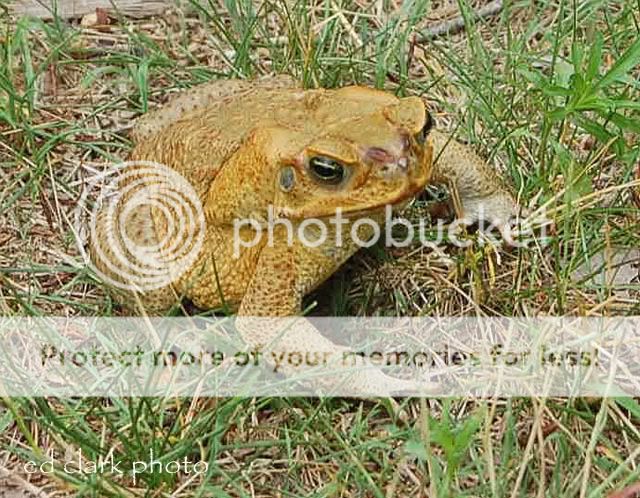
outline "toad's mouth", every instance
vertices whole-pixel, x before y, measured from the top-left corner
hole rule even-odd
[[[368,204],[364,207],[357,206],[341,208],[341,213],[345,216],[350,218],[365,217],[373,212],[377,212],[382,211],[389,206],[395,211],[403,208],[406,204],[420,193],[424,188],[426,184],[425,184],[405,191],[398,195],[387,199],[379,203]],[[328,215],[328,216],[332,216],[335,212]]]
[[[366,201],[350,204],[341,205],[331,208],[324,206],[307,206],[302,209],[281,208],[277,214],[281,217],[293,220],[316,219],[327,219],[336,216],[339,212],[341,216],[348,218],[366,217],[371,214],[382,211],[389,205],[394,211],[402,207],[409,201],[422,191],[428,182],[426,181],[413,182],[407,187],[396,193],[381,199],[377,202]]]

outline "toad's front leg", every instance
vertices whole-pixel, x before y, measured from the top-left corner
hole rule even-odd
[[[283,242],[263,249],[253,278],[250,283],[240,307],[236,325],[246,344],[267,353],[263,357],[268,360],[271,356],[268,352],[276,350],[278,354],[301,353],[303,358],[308,354],[323,358],[331,358],[336,361],[335,366],[340,367],[339,362],[350,349],[337,345],[326,338],[304,317],[284,321],[276,318],[300,315],[305,282],[309,275],[305,269],[305,262],[296,261],[295,248]],[[331,373],[332,365],[328,362],[326,372],[314,377],[311,388],[325,394],[334,393],[338,385],[340,393],[355,396],[387,396],[421,392],[417,382],[389,377],[375,367],[346,372],[343,366],[339,373]],[[279,371],[288,377],[301,372],[288,365],[284,365]]]

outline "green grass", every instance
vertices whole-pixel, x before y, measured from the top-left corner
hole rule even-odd
[[[506,3],[500,16],[467,28],[464,34],[428,42],[418,40],[433,6],[428,2],[407,2],[397,8],[385,1],[363,7],[347,2],[188,3],[191,13],[135,22],[120,18],[108,34],[83,31],[62,21],[6,20],[0,34],[0,312],[5,315],[112,315],[115,307],[97,279],[80,263],[68,220],[80,187],[81,163],[107,164],[125,157],[130,146],[126,133],[131,119],[166,98],[168,92],[218,78],[248,78],[269,73],[290,73],[309,87],[363,84],[426,97],[441,128],[448,129],[503,171],[524,204],[534,208],[548,203],[555,228],[548,246],[501,252],[499,265],[494,252],[477,244],[467,249],[444,247],[453,266],[422,252],[389,253],[377,247],[362,253],[309,300],[318,314],[352,315],[391,314],[473,314],[477,308],[490,315],[639,315],[640,284],[632,281],[612,285],[574,276],[576,269],[604,251],[640,247],[639,213],[630,200],[629,188],[603,195],[604,190],[632,180],[639,159],[640,57],[640,2],[524,1]],[[189,476],[155,472],[135,483],[116,475],[68,474],[58,466],[47,480],[76,496],[282,496],[600,497],[639,479],[640,405],[633,399],[402,400],[399,407],[389,400],[300,399],[4,399],[0,413],[2,468],[21,469],[27,461],[44,462],[53,449],[59,462],[81,450],[87,462],[112,453],[125,464],[147,458],[150,447],[166,462],[186,458],[210,463],[208,473],[189,482]],[[425,214],[423,200],[408,210],[414,218]]]

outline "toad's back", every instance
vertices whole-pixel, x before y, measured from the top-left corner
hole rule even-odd
[[[221,82],[194,90],[175,99],[161,109],[147,114],[137,123],[133,133],[135,145],[131,155],[131,160],[150,160],[169,166],[186,177],[202,197],[224,162],[240,145],[251,131],[258,128],[277,127],[296,135],[295,141],[300,148],[320,135],[334,132],[339,135],[347,122],[352,131],[352,141],[365,144],[376,139],[371,132],[370,115],[398,100],[388,93],[362,88],[345,88],[338,92],[321,89],[304,91],[294,86],[290,78],[278,78],[261,83],[240,81]]]

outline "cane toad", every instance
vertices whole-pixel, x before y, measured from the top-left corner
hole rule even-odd
[[[134,308],[136,303],[149,313],[164,312],[185,296],[202,308],[210,309],[225,306],[245,316],[284,316],[300,314],[302,298],[326,279],[359,248],[348,232],[354,222],[365,217],[380,221],[386,205],[397,206],[407,202],[431,182],[447,182],[459,192],[461,215],[473,220],[481,210],[504,222],[514,212],[513,198],[496,178],[496,174],[472,151],[433,129],[433,122],[420,97],[399,98],[386,92],[358,86],[335,89],[301,90],[289,78],[279,77],[263,81],[217,81],[188,91],[165,106],[140,118],[133,131],[134,146],[131,161],[154,161],[173,168],[190,182],[202,203],[206,225],[204,245],[191,265],[160,289],[125,293],[124,300]],[[167,234],[158,227],[158,213],[146,205],[130,212],[123,229],[134,242],[152,246]],[[338,208],[347,221],[339,244],[334,233],[315,246],[301,242],[298,230],[305,220],[330,218]],[[243,225],[240,231],[233,220],[252,219],[261,227],[268,222],[269,208],[276,220],[289,220],[295,230],[292,238],[284,225],[276,224],[271,235],[250,246],[255,226]],[[332,345],[312,327],[287,340],[302,341],[314,350]],[[257,328],[243,335],[249,344],[264,344],[273,339],[271,331]],[[98,270],[118,280],[118,266],[94,255],[94,262]],[[316,226],[309,223],[302,231],[315,241],[320,234]],[[363,241],[372,236],[369,225],[361,225],[356,232]],[[98,241],[108,227],[103,216],[97,223]],[[113,259],[112,248],[106,247],[106,259]],[[242,235],[242,244],[233,238]]]

